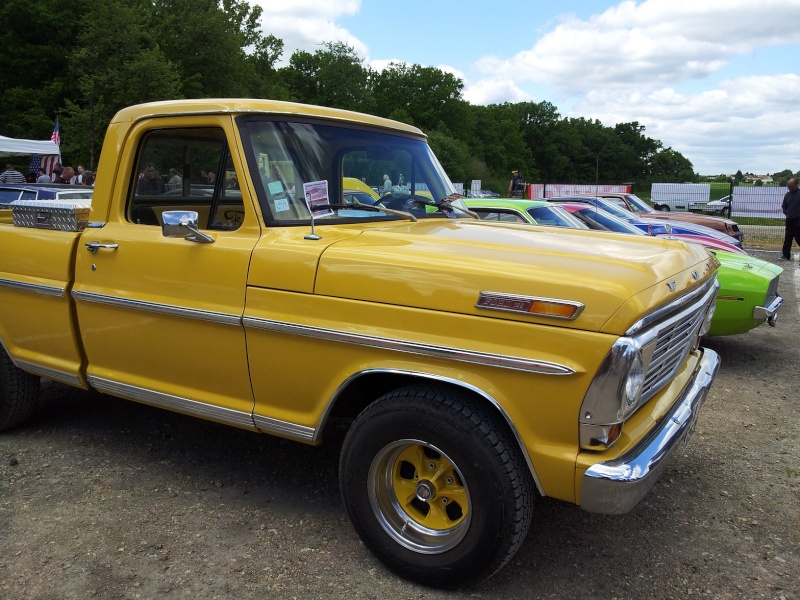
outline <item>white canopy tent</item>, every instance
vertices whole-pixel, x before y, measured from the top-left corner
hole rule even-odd
[[[49,140],[41,141],[21,139],[17,139],[0,136],[0,157],[40,155],[60,155],[59,145]]]

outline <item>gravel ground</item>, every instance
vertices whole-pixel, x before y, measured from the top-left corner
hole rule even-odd
[[[781,291],[786,300],[776,329],[763,326],[745,335],[705,340],[724,360],[686,454],[673,462],[660,482],[631,514],[619,517],[592,516],[570,505],[544,498],[536,504],[534,526],[523,548],[502,572],[481,585],[450,593],[402,581],[377,562],[359,541],[344,515],[337,484],[338,444],[308,447],[96,394],[47,384],[42,405],[31,423],[0,435],[0,598],[10,600],[88,598],[381,598],[436,599],[470,597],[493,599],[570,598],[747,598],[800,599],[800,442],[798,412],[800,405],[800,322],[797,299],[800,272],[795,261],[782,276]],[[778,254],[759,253],[770,261]]]

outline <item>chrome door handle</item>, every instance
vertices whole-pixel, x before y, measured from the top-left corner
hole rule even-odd
[[[97,242],[86,242],[85,245],[90,253],[96,254],[99,248],[114,250],[118,248],[118,244],[114,243],[108,244]]]

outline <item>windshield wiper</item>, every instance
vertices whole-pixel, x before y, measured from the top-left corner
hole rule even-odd
[[[451,203],[455,199],[461,198],[462,196],[458,194],[453,194],[437,202],[430,200],[422,200],[415,198],[409,200],[414,203],[425,206],[433,206],[439,211],[445,213],[446,216],[453,218],[452,213],[457,210],[475,219],[479,219],[480,218],[478,214],[472,211],[465,209]]]
[[[418,221],[417,217],[408,212],[402,211],[357,202],[353,204],[331,204],[319,205],[318,208],[345,209],[363,210],[376,212],[380,212],[406,218],[414,222]]]

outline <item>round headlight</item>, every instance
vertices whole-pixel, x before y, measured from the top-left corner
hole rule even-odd
[[[712,302],[707,313],[705,318],[702,324],[699,332],[700,336],[705,335],[709,331],[711,326],[711,322],[715,313],[716,306],[716,302]]]
[[[625,383],[625,395],[626,409],[634,408],[640,397],[640,395],[644,379],[643,362],[641,352],[636,351],[631,358],[628,374]]]

